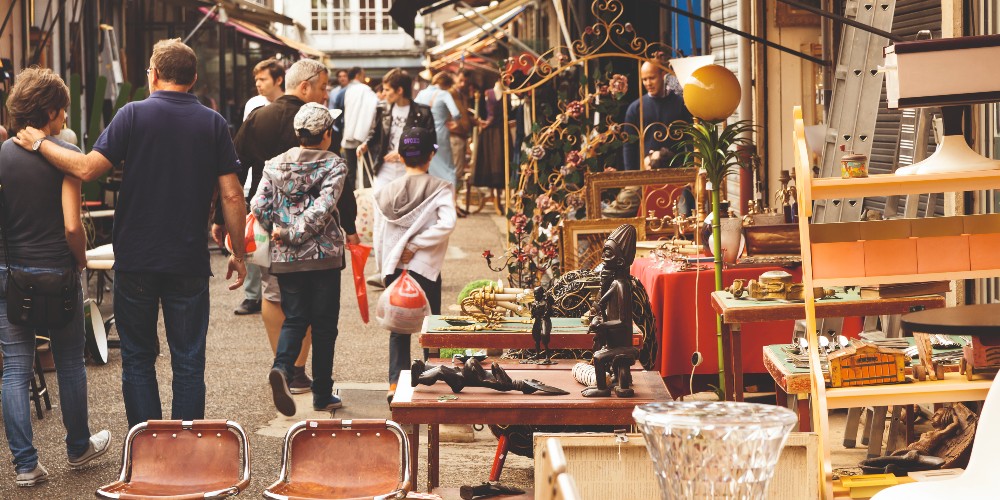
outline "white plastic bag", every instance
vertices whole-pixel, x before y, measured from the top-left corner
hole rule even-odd
[[[245,231],[244,246],[246,257],[246,262],[262,267],[270,267],[270,234],[263,227],[256,218],[253,213],[248,213],[246,218]],[[228,232],[225,239],[225,245],[228,251],[233,252],[231,239]]]
[[[420,332],[424,318],[431,313],[430,306],[424,292],[418,283],[409,275],[407,271],[403,270],[402,274],[385,289],[377,303],[375,314],[380,325],[391,332],[409,334]]]

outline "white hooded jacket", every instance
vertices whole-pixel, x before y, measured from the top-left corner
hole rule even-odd
[[[448,245],[449,238],[456,224],[456,212],[454,204],[454,190],[452,184],[427,174],[405,175],[375,192],[374,248],[379,260],[382,277],[390,275],[400,266],[399,261],[403,251],[408,248],[415,254],[408,265],[408,269],[431,280],[437,280],[441,272]]]

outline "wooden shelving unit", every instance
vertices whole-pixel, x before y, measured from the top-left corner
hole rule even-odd
[[[795,162],[797,185],[805,303],[811,377],[812,411],[814,428],[821,436],[818,452],[821,465],[819,478],[821,498],[833,499],[833,486],[829,447],[824,440],[830,436],[828,417],[829,409],[854,407],[983,400],[992,384],[991,380],[967,380],[955,373],[947,374],[943,380],[925,381],[903,384],[826,389],[820,366],[816,335],[816,306],[813,288],[848,285],[869,285],[995,277],[1000,275],[1000,269],[977,270],[941,273],[923,273],[814,279],[809,218],[812,214],[812,201],[823,199],[859,199],[864,197],[971,191],[1000,188],[1000,170],[912,176],[876,175],[864,179],[812,178],[805,140],[801,109],[796,107],[794,113]]]

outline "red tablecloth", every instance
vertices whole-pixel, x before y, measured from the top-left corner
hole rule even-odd
[[[691,354],[696,351],[695,296],[697,296],[698,337],[704,361],[696,370],[696,374],[718,374],[718,357],[715,313],[712,307],[710,294],[714,289],[714,268],[710,264],[706,269],[699,271],[670,272],[656,268],[650,259],[635,259],[630,272],[643,283],[650,298],[653,313],[656,321],[659,346],[659,358],[657,365],[661,376],[689,375],[691,371]],[[762,346],[790,342],[794,321],[764,323],[748,323],[742,325],[742,360],[744,373],[766,373],[762,359]],[[734,279],[755,279],[765,272],[781,268],[775,267],[726,269],[723,273],[723,286],[728,287]],[[792,271],[795,281],[801,281],[801,270]],[[694,291],[697,277],[697,292]]]

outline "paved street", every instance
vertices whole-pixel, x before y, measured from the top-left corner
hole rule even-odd
[[[211,281],[212,307],[207,356],[207,418],[227,418],[241,423],[251,438],[253,482],[242,497],[259,498],[263,489],[278,477],[282,439],[288,426],[298,420],[328,416],[311,410],[311,395],[296,396],[301,413],[291,418],[282,417],[273,407],[266,381],[272,358],[260,316],[235,316],[231,311],[242,299],[242,292],[228,292],[224,278],[224,259],[216,253],[212,259],[216,277]],[[120,353],[112,348],[110,362],[103,366],[88,366],[91,432],[107,428],[113,433],[114,449],[83,471],[72,471],[67,467],[55,373],[47,373],[54,408],[40,420],[34,420],[35,442],[41,461],[50,472],[50,481],[34,488],[20,489],[13,485],[14,474],[11,465],[0,468],[0,499],[73,499],[92,498],[94,489],[115,479],[120,468],[121,444],[127,431],[120,386]],[[366,325],[360,321],[349,270],[342,275],[342,290],[340,332],[336,348],[335,379],[345,406],[334,413],[336,418],[386,418],[390,417],[385,399],[388,355],[388,334],[373,323]],[[460,220],[451,241],[444,274],[444,308],[446,312],[463,286],[471,280],[497,276],[488,271],[480,253],[489,247],[496,255],[502,253],[502,217],[478,214]],[[476,443],[447,445],[442,450],[442,486],[474,485],[487,478],[496,441],[487,430],[478,432]],[[507,483],[530,487],[532,461],[511,455],[502,478]],[[170,379],[169,354],[161,334],[162,353],[157,365],[165,415],[170,416]],[[377,293],[368,298],[373,317]],[[426,473],[420,473],[419,488],[425,488]],[[4,446],[3,453],[9,465],[9,453]],[[418,353],[414,337],[414,354]],[[347,456],[333,460],[350,460]]]

